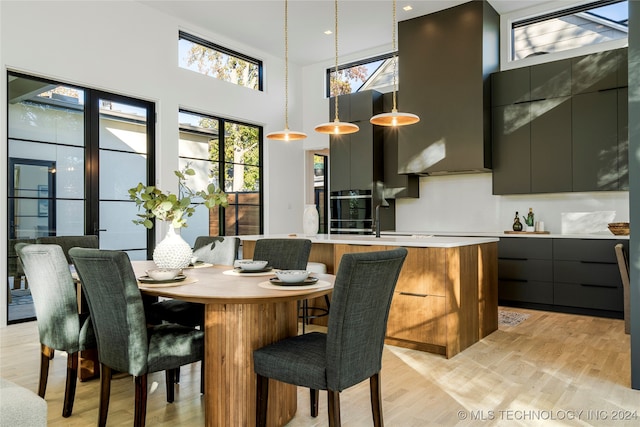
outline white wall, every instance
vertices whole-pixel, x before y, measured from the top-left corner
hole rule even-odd
[[[196,28],[137,2],[127,1],[33,1],[0,1],[0,61],[2,73],[0,77],[0,140],[6,141],[6,71],[11,70],[152,101],[157,105],[157,185],[175,192],[177,185],[172,171],[178,168],[178,111],[180,107],[264,126],[264,134],[284,128],[284,61],[200,28]],[[304,154],[301,144],[264,140],[265,233],[302,232]],[[178,68],[177,30],[184,30],[232,49],[263,60],[265,81],[263,93]],[[289,119],[292,130],[302,127],[301,76],[301,67],[289,64]],[[6,224],[6,185],[0,185],[0,224]],[[0,144],[0,176],[6,181],[6,144]],[[0,325],[6,320],[6,292],[0,292]],[[6,254],[6,226],[0,228],[0,249]],[[166,230],[157,230],[159,239]],[[6,265],[3,257],[3,272],[6,277]]]

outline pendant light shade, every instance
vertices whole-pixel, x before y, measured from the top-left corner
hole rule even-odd
[[[335,118],[333,122],[321,124],[315,127],[315,131],[321,133],[334,135],[349,134],[359,131],[359,127],[353,123],[345,122],[341,122],[339,118],[338,99],[337,94],[334,94],[335,106]],[[335,70],[334,79],[338,79],[338,0],[335,0],[335,27],[334,31],[335,49]]]
[[[285,53],[285,129],[280,131],[271,132],[266,135],[267,139],[288,141],[305,139],[307,136],[304,132],[291,131],[288,126],[288,0],[284,0],[284,31]]]
[[[392,32],[393,56],[393,105],[391,113],[383,113],[373,116],[370,120],[371,124],[383,126],[392,126],[394,127],[414,124],[420,121],[420,119],[416,114],[402,112],[398,112],[396,99],[397,87],[397,81],[396,77],[397,71],[396,35],[396,28],[397,24],[396,19],[396,0],[393,0],[393,28]]]

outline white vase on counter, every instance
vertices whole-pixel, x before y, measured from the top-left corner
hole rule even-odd
[[[153,254],[153,260],[156,265],[161,268],[184,268],[188,266],[193,255],[191,247],[175,230],[171,225],[165,237],[155,248]]]
[[[306,204],[303,214],[303,231],[306,236],[311,237],[316,236],[318,231],[319,223],[319,215],[317,210],[315,204]]]

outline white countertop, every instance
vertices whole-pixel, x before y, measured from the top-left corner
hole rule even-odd
[[[542,234],[519,233],[517,234],[507,234],[503,231],[489,232],[444,232],[440,231],[432,232],[390,231],[388,232],[382,232],[382,235],[406,235],[423,234],[439,236],[459,236],[482,237],[493,237],[502,238],[506,237],[547,238],[560,238],[583,239],[629,239],[630,235],[615,235],[609,232],[585,234],[562,234],[558,233]]]
[[[490,236],[481,237],[467,236],[436,236],[427,234],[403,235],[398,234],[390,235],[382,235],[379,239],[372,235],[359,235],[337,234],[326,235],[320,234],[314,237],[309,237],[302,234],[284,234],[280,235],[260,235],[238,236],[240,239],[254,241],[263,238],[305,238],[309,239],[314,243],[348,244],[357,245],[380,245],[395,246],[418,247],[433,247],[448,248],[496,242],[500,239],[496,237]]]

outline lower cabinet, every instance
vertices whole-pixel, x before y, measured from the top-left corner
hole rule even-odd
[[[408,253],[395,289],[388,320],[386,343],[445,355],[448,359],[488,335],[497,329],[497,243],[489,243],[450,248],[407,247]],[[361,252],[393,249],[393,246],[368,246],[335,244],[334,252],[336,271],[343,254],[353,252]]]
[[[499,300],[501,304],[610,317],[623,317],[623,290],[614,250],[616,243],[622,243],[628,248],[628,240],[605,239],[535,238],[517,237],[519,238],[501,238],[498,247]]]

